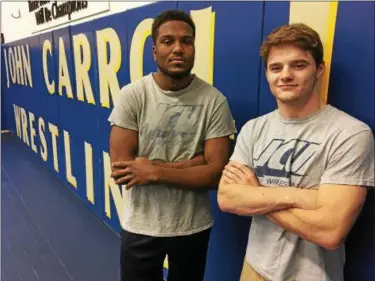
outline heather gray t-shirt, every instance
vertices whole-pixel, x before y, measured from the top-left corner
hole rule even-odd
[[[231,159],[242,162],[255,171],[261,186],[278,187],[294,186],[300,188],[317,188],[321,184],[332,184],[355,185],[370,187],[374,187],[374,140],[371,130],[367,125],[332,106],[327,105],[319,112],[308,118],[292,119],[287,120],[281,117],[277,110],[246,123],[238,136],[235,149]],[[344,245],[334,251],[329,251],[298,236],[274,224],[263,215],[253,216],[249,235],[246,258],[250,265],[268,280],[277,281],[342,281],[345,258]]]
[[[149,74],[141,79],[122,88],[120,95],[109,118],[110,123],[121,127],[138,131],[139,140],[138,155],[147,157],[151,160],[159,160],[170,162],[191,159],[195,155],[204,151],[204,144],[206,140],[219,137],[228,136],[236,132],[234,121],[230,112],[227,100],[223,94],[206,82],[195,76],[191,84],[186,88],[180,91],[162,91],[155,82],[153,76]],[[146,185],[138,185],[125,192],[124,197],[125,203],[123,217],[121,224],[124,230],[136,233],[154,236],[173,236],[186,235],[199,232],[211,227],[213,223],[207,190],[201,190],[183,189],[176,186],[161,184],[150,184]]]

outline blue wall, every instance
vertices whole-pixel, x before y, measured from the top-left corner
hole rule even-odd
[[[116,87],[120,88],[130,82],[130,50],[134,32],[141,21],[155,16],[163,10],[177,8],[190,12],[210,7],[215,14],[214,45],[213,84],[227,96],[238,130],[248,120],[273,110],[276,106],[275,100],[270,93],[259,56],[259,47],[263,38],[274,28],[289,21],[289,2],[197,2],[159,2],[78,25],[72,26],[2,45],[2,97],[2,128],[17,131],[15,112],[20,113],[20,138],[33,150],[31,140],[34,133],[35,153],[66,186],[73,192],[101,219],[118,232],[120,228],[113,192],[105,184],[105,156],[108,151],[109,126],[107,118],[113,106]],[[341,2],[338,6],[328,101],[365,122],[374,130],[375,126],[374,107],[375,79],[374,62],[374,19],[375,3]],[[211,235],[205,280],[233,281],[239,278],[246,246],[250,219],[222,213],[217,206],[216,192],[212,191],[210,195],[216,223]],[[348,239],[347,248],[347,264],[345,271],[347,281],[374,281],[374,195],[370,194],[362,213]],[[16,52],[21,45],[24,49],[25,57],[28,62],[26,45],[29,49],[32,80],[32,88],[26,79],[27,73],[23,69],[12,83],[10,68],[7,77],[4,56],[9,66],[12,62],[9,52]],[[89,58],[90,63],[88,74],[93,100],[89,98],[89,88],[85,87],[83,100],[78,99],[75,64]],[[99,64],[113,60],[116,65],[115,83],[111,85],[107,102],[102,100],[108,87],[100,77],[107,74]],[[151,37],[146,38],[142,60],[144,74],[157,70],[151,55]],[[52,95],[47,89],[43,68],[43,45],[47,39],[51,44],[51,53],[47,52],[48,80],[55,83]],[[84,34],[89,46],[90,54],[75,56],[73,38]],[[110,28],[118,39],[110,38],[109,43],[97,43],[104,38],[100,32]],[[59,77],[62,75],[71,81],[71,90],[64,86],[59,92]],[[93,197],[87,194],[91,174],[92,178]],[[60,65],[65,55],[68,71]],[[25,125],[25,135],[22,126],[22,116],[25,112]],[[92,155],[92,161],[86,161],[85,154]],[[104,46],[107,50],[104,55],[98,50]],[[75,180],[68,181],[69,170]],[[46,149],[47,157],[43,159],[42,155]],[[54,156],[54,139],[57,148]],[[108,194],[110,205],[105,201]],[[58,135],[51,133],[56,128]],[[116,50],[116,39],[120,44]],[[81,52],[88,47],[78,48]],[[117,187],[118,195],[122,189]],[[58,165],[57,172],[54,163]]]
[[[374,113],[375,103],[375,76],[374,19],[375,3],[366,2],[360,3],[348,2],[339,4],[336,26],[334,46],[334,52],[332,58],[332,72],[330,82],[330,90],[328,98],[329,103],[343,110],[368,124],[375,134],[375,117]],[[346,248],[347,258],[347,264],[345,268],[345,280],[375,280],[375,274],[374,270],[375,260],[375,248],[374,191],[368,194],[366,203],[354,227],[347,240]]]

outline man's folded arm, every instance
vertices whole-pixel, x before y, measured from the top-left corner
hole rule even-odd
[[[292,187],[285,187],[281,188],[275,187],[263,187],[259,186],[231,183],[226,183],[224,179],[222,179],[219,186],[218,197],[218,202],[219,206],[222,211],[246,216],[261,215],[274,211],[282,210],[292,208],[314,209],[316,206],[316,190],[308,189],[305,190]]]
[[[157,167],[156,172],[155,181],[159,183],[178,185],[182,188],[186,187],[190,189],[201,188],[216,188],[218,184],[223,170],[228,161],[230,153],[230,141],[229,136],[225,136],[206,140],[204,150],[204,156],[205,164],[196,166],[189,167],[182,169],[176,169],[164,167]]]
[[[345,240],[349,232],[357,218],[364,204],[367,192],[366,188],[357,186],[341,185],[326,184],[319,187],[318,194],[317,209],[313,210],[306,210],[295,208],[273,212],[266,215],[272,222],[289,231],[294,233],[304,239],[308,240],[325,248],[331,250],[337,249]]]

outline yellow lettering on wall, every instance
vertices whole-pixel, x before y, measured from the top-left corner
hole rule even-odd
[[[47,144],[46,139],[44,134],[45,130],[45,123],[42,117],[39,117],[38,122],[39,126],[39,136],[41,144],[40,149],[40,153],[42,158],[46,163],[48,156]]]
[[[24,143],[25,143],[29,146],[30,146],[27,129],[28,127],[27,116],[26,112],[24,108],[20,107],[21,113],[22,132],[23,138]]]
[[[16,67],[15,60],[12,48],[10,48],[8,49],[9,63],[9,68],[11,76],[11,79],[14,84],[17,82],[17,78]]]
[[[130,76],[131,82],[138,80],[144,76],[143,72],[143,68],[144,48],[147,37],[151,35],[151,31],[152,27],[153,19],[149,18],[140,22],[136,28],[133,35],[131,43],[130,52],[129,62],[130,68]]]
[[[58,158],[57,147],[57,141],[56,139],[59,134],[58,127],[51,123],[48,123],[49,127],[49,130],[51,134],[52,146],[53,154],[54,168],[56,172],[59,172]]]
[[[14,46],[14,50],[16,69],[17,79],[17,83],[21,85],[24,85],[23,67],[22,64],[21,50],[20,46],[16,46],[15,48]]]
[[[120,222],[122,222],[123,211],[124,201],[124,195],[122,196],[120,191],[118,187],[110,176],[111,173],[110,160],[109,154],[103,151],[103,157],[104,179],[104,197],[105,213],[108,218],[111,218],[111,209],[110,194],[113,194],[112,195]],[[122,186],[122,194],[124,194],[124,186]]]
[[[317,31],[320,36],[324,50],[324,58],[326,70],[321,80],[321,82],[318,86],[318,90],[323,101],[327,102],[328,93],[332,54],[336,21],[337,15],[338,1],[318,2],[294,2],[290,1],[290,16],[289,21],[290,23],[299,22],[304,23]]]
[[[191,16],[196,26],[196,35],[195,44],[196,48],[195,59],[195,63],[192,72],[197,74],[197,76],[204,80],[208,83],[212,85],[213,83],[214,52],[214,45],[215,23],[215,12],[212,12],[212,6],[204,9],[198,10],[191,10]]]
[[[86,191],[87,199],[93,204],[95,204],[94,188],[93,171],[92,149],[92,145],[86,142],[85,142],[85,155],[86,185]]]
[[[59,95],[62,95],[62,88],[65,87],[66,89],[67,97],[73,99],[73,95],[72,91],[71,82],[69,74],[66,56],[63,38],[61,36],[59,39]]]
[[[4,50],[4,59],[6,71],[7,84],[7,88],[11,87],[10,86],[9,74],[8,65],[8,61],[7,52],[6,48],[2,49]]]
[[[76,179],[72,173],[71,155],[70,142],[70,136],[68,132],[64,130],[63,132],[64,134],[64,142],[65,154],[66,172],[66,178],[69,183],[76,188],[77,188],[77,183]]]
[[[84,101],[84,93],[85,93],[88,104],[95,104],[95,101],[90,80],[88,72],[91,66],[91,53],[90,44],[85,34],[81,33],[73,36],[73,43],[74,55],[76,79],[77,91],[77,97],[79,101]],[[81,62],[81,57],[83,58]]]
[[[167,254],[164,260],[163,267],[167,269],[169,268],[168,256]]]
[[[45,83],[50,94],[54,94],[55,92],[55,82],[53,79],[50,83],[48,72],[47,53],[47,51],[52,58],[52,46],[50,41],[49,40],[45,40],[43,44],[43,53],[42,55],[43,71]]]
[[[119,83],[117,77],[117,73],[120,69],[122,58],[121,49],[121,45],[120,40],[115,30],[111,28],[107,28],[96,32],[97,40],[98,69],[99,73],[100,97],[101,106],[103,107],[110,108],[110,99],[109,97],[111,93],[112,101],[115,101],[120,90]],[[109,50],[110,58],[107,62],[107,45],[109,45]]]
[[[34,126],[35,117],[33,113],[31,112],[29,112],[29,121],[30,133],[31,147],[34,152],[37,153],[37,148],[35,144],[35,140],[36,132]]]
[[[17,135],[21,140],[22,137],[21,120],[21,116],[20,109],[17,105],[13,104],[14,110],[14,115],[16,127]]]
[[[33,88],[32,79],[31,64],[30,53],[28,44],[26,44],[26,48],[27,52],[25,54],[25,50],[23,45],[21,46],[22,54],[22,59],[23,69],[25,77],[25,83],[26,87],[28,85]]]

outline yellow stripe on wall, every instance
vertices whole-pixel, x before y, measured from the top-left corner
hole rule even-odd
[[[210,83],[212,86],[213,84],[213,78],[214,60],[214,51],[215,33],[215,28],[216,12],[212,12],[211,21],[210,36],[210,40],[209,59],[209,64],[208,83]]]
[[[324,49],[324,58],[326,69],[321,81],[320,87],[319,89],[322,100],[326,103],[327,101],[331,63],[336,21],[337,15],[338,1],[328,2],[298,2],[290,1],[290,10],[289,23],[295,23],[300,22],[306,24],[318,32],[322,41]]]
[[[216,12],[212,11],[212,6],[203,9],[197,10],[191,10],[190,14],[196,26],[195,47],[195,62],[193,67],[192,72],[208,83],[212,85],[213,83],[213,73],[214,51],[214,40]]]

